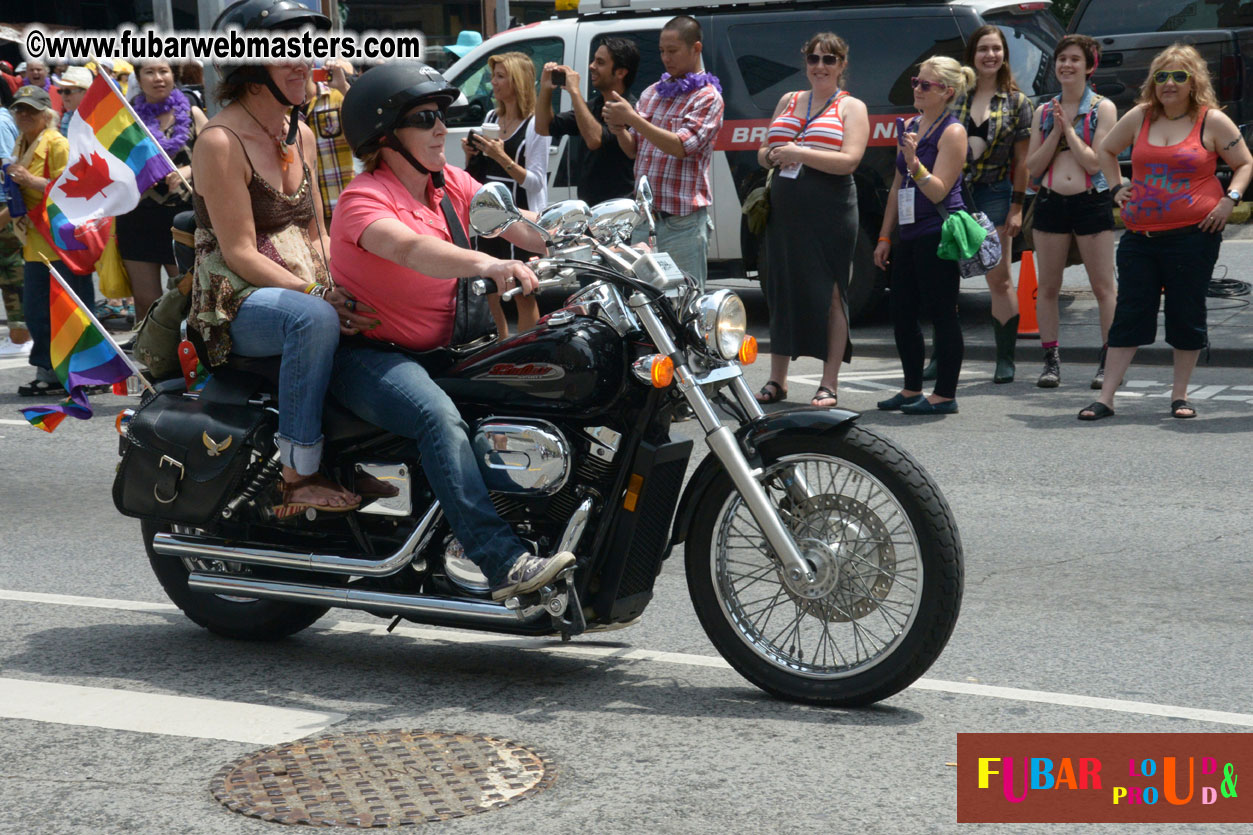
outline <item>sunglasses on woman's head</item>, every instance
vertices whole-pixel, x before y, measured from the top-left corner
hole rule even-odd
[[[1163,84],[1172,79],[1176,84],[1182,84],[1187,82],[1190,78],[1190,73],[1182,70],[1176,70],[1172,71],[1159,71],[1154,74],[1154,81],[1158,84]]]
[[[837,55],[827,54],[810,53],[806,55],[806,60],[809,65],[815,66],[821,63],[827,66],[834,66],[841,60]]]
[[[929,92],[933,86],[942,89],[947,89],[948,85],[941,82],[923,80],[917,77],[911,77],[911,86],[916,89],[920,89],[923,92]]]
[[[398,121],[397,127],[407,127],[428,130],[433,128],[437,120],[446,123],[446,114],[441,110],[423,110],[406,115]]]

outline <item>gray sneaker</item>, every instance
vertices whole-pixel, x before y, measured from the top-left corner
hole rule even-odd
[[[1057,388],[1060,383],[1060,372],[1059,349],[1054,347],[1045,350],[1043,371],[1037,381],[1037,386],[1043,388]]]
[[[540,557],[525,552],[512,564],[503,583],[492,588],[492,599],[498,601],[514,596],[537,590],[552,580],[565,569],[575,564],[576,558],[572,552],[564,551],[548,557]]]

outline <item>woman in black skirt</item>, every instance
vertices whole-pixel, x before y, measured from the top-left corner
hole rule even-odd
[[[761,403],[771,403],[786,399],[789,361],[803,355],[824,360],[823,377],[810,405],[829,408],[836,406],[840,365],[851,359],[846,298],[852,255],[858,232],[857,194],[852,174],[860,163],[870,134],[866,105],[841,88],[848,61],[848,45],[834,33],[818,33],[802,48],[811,89],[786,94],[780,99],[758,158],[763,167],[774,168],[770,191],[771,210],[765,233],[767,271],[765,289],[770,312],[771,377],[756,397]]]
[[[167,61],[136,62],[136,77],[141,92],[131,100],[132,107],[180,171],[144,192],[136,209],[115,219],[118,247],[129,276],[135,303],[136,322],[141,321],[148,308],[162,293],[161,270],[163,265],[170,278],[178,275],[173,260],[170,226],[177,213],[191,208],[190,195],[181,184],[191,177],[191,150],[194,140],[207,121],[205,114],[176,85],[173,69]]]

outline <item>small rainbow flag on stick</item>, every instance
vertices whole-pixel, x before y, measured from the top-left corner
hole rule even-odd
[[[84,388],[88,386],[122,383],[133,374],[147,387],[147,383],[131,360],[127,357],[54,269],[50,267],[50,274],[54,281],[50,284],[51,360],[55,371],[70,397],[60,405],[21,408],[22,415],[34,426],[51,433],[67,415],[84,420],[91,418],[93,413]]]
[[[68,129],[70,149],[67,167],[59,178],[48,187],[40,220],[46,219],[51,241],[71,265],[81,266],[79,259],[94,263],[101,251],[88,255],[86,251],[101,250],[108,237],[107,227],[101,236],[99,228],[104,219],[126,214],[138,204],[141,194],[176,170],[175,166],[124,98],[107,73],[102,72],[95,79],[72,117]]]

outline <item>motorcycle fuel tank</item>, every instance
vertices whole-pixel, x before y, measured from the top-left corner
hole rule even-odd
[[[613,408],[627,377],[627,367],[623,340],[611,326],[601,321],[562,310],[545,318],[534,328],[494,344],[452,367],[437,383],[457,402],[480,405],[495,409],[523,410],[534,413],[593,414]]]

